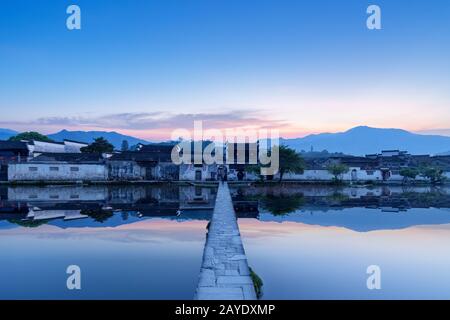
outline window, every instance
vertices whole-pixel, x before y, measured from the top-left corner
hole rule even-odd
[[[75,194],[71,194],[70,197],[72,199],[79,199],[79,195]]]
[[[366,173],[367,171],[367,175],[373,175],[374,174],[374,170],[367,170]]]
[[[49,167],[50,171],[59,171],[59,167],[50,167],[50,169]]]
[[[70,167],[70,171],[73,172],[78,172],[79,171],[79,167]]]
[[[29,171],[31,172],[35,172],[39,170],[38,169],[37,167],[29,167]]]
[[[59,199],[59,195],[50,195],[49,198],[52,199]]]

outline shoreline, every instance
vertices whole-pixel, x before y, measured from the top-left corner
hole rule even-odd
[[[174,181],[152,180],[128,181],[56,181],[16,181],[12,182],[8,181],[0,181],[0,186],[31,186],[66,185],[70,186],[77,185],[81,186],[98,185],[153,185],[172,184],[190,186],[195,186],[210,187],[219,185],[219,181],[196,181],[178,180]],[[256,186],[275,185],[281,185],[285,184],[292,185],[315,185],[319,186],[352,187],[366,187],[389,186],[422,187],[425,186],[443,186],[450,185],[450,181],[447,181],[436,184],[421,181],[412,183],[411,182],[406,184],[400,181],[395,181],[373,182],[368,183],[362,182],[352,182],[344,181],[337,184],[337,183],[330,181],[317,181],[285,180],[281,181],[276,180],[272,181],[227,181],[229,185],[240,185],[247,186],[252,185]]]

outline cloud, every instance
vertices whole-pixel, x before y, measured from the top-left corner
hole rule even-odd
[[[192,127],[194,121],[202,121],[209,127],[217,128],[253,126],[262,127],[279,127],[287,124],[282,121],[265,119],[256,115],[245,112],[239,112],[219,113],[215,114],[209,113],[188,113],[174,114],[159,112],[151,113],[124,113],[104,115],[95,117],[55,117],[41,118],[36,121],[36,124],[43,125],[49,125],[88,126],[102,128],[111,128],[143,130],[169,128]]]
[[[232,111],[224,113],[182,113],[176,114],[172,113],[160,112],[123,113],[94,116],[90,115],[85,115],[62,117],[44,117],[32,121],[12,122],[4,122],[0,121],[0,125],[4,125],[16,127],[41,128],[55,129],[56,128],[68,128],[112,130],[141,131],[147,131],[161,130],[165,131],[180,128],[192,129],[195,121],[203,121],[204,128],[213,128],[218,129],[248,127],[265,128],[282,128],[290,125],[285,121],[267,118],[262,113],[245,111]]]

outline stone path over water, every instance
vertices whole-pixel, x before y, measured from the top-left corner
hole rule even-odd
[[[231,197],[227,183],[220,183],[216,199],[213,215],[211,220],[203,255],[203,261],[199,277],[199,281],[196,293],[195,298],[199,300],[256,300],[256,295],[251,277],[234,210]]]

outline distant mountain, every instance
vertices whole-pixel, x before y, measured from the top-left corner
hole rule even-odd
[[[346,154],[359,155],[378,153],[382,150],[398,149],[407,151],[413,154],[438,154],[450,151],[450,137],[435,135],[425,135],[412,133],[401,129],[389,129],[373,128],[365,126],[359,126],[344,132],[338,133],[325,133],[310,135],[302,138],[290,139],[281,139],[281,143],[299,151],[303,150],[310,151],[312,147],[314,151],[328,150],[330,152],[341,152]]]
[[[91,143],[96,138],[102,137],[108,140],[112,144],[114,145],[116,149],[120,149],[123,140],[127,140],[130,147],[138,143],[148,144],[149,142],[144,140],[114,132],[98,131],[73,131],[63,130],[54,134],[49,134],[48,137],[56,141],[62,141],[65,139],[77,141],[82,142]]]
[[[13,130],[8,129],[0,128],[0,140],[8,140],[9,138],[18,134],[19,133]]]

